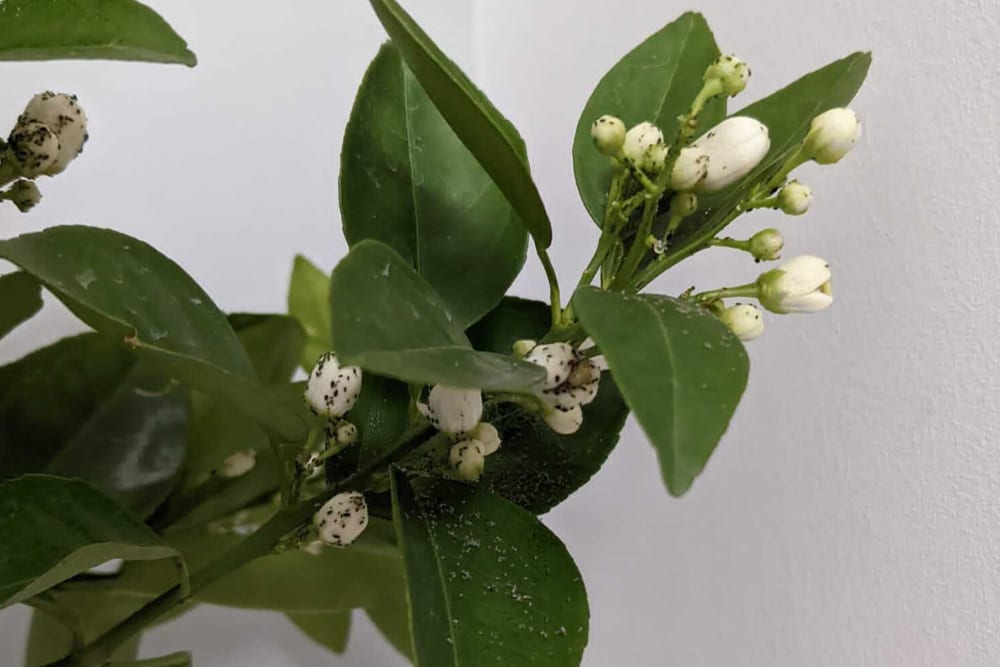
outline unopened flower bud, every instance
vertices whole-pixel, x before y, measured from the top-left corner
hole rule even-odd
[[[484,449],[484,454],[488,456],[496,452],[501,445],[501,439],[498,431],[492,424],[485,422],[480,422],[473,430],[469,432],[469,437],[481,443]]]
[[[360,368],[352,366],[342,367],[334,353],[330,352],[321,356],[310,374],[304,396],[307,404],[314,413],[334,419],[338,419],[348,413],[354,406],[361,391],[362,383],[362,372]]]
[[[348,547],[358,538],[368,525],[368,508],[363,494],[359,492],[344,492],[336,495],[326,502],[314,516],[313,522],[321,540],[327,544],[338,547]]]
[[[18,123],[36,122],[44,124],[58,136],[60,145],[55,161],[44,173],[50,177],[60,173],[80,154],[87,139],[87,117],[77,100],[76,95],[58,94],[49,91],[35,95],[25,109]]]
[[[853,147],[861,136],[861,125],[854,111],[848,108],[838,108],[829,110],[812,119],[810,130],[805,140],[804,147],[807,154],[815,161],[820,164],[832,164],[837,162],[845,156]]]
[[[623,151],[625,157],[629,159],[640,169],[644,171],[656,171],[663,166],[667,151],[661,130],[650,122],[642,122],[628,130],[625,136]]]
[[[722,89],[722,93],[728,96],[734,96],[741,92],[745,89],[751,73],[746,63],[733,55],[721,56],[708,67],[703,77],[706,83],[713,80],[718,81]]]
[[[456,443],[451,449],[449,455],[449,462],[456,477],[461,480],[468,481],[477,481],[484,470],[486,454],[484,444],[473,438]]]
[[[542,389],[553,389],[566,381],[574,366],[576,354],[572,347],[565,343],[552,343],[537,346],[526,356],[525,360],[543,367],[546,371],[546,379]]]
[[[30,121],[26,122],[18,122],[8,138],[8,144],[18,164],[20,174],[30,179],[46,174],[53,168],[60,153],[60,141],[58,135],[48,126],[39,122]]]
[[[513,355],[518,358],[523,358],[529,354],[531,350],[535,348],[537,344],[534,340],[523,339],[515,342],[512,347]]]
[[[218,476],[229,479],[240,477],[250,472],[256,466],[256,451],[252,449],[245,449],[232,454],[225,459],[218,471]]]
[[[793,258],[783,263],[776,268],[763,274],[758,278],[757,283],[759,289],[758,298],[763,307],[775,313],[807,313],[816,312],[827,308],[832,304],[831,271],[828,263],[821,258],[806,255]]]
[[[692,192],[676,192],[670,202],[670,214],[680,217],[686,217],[694,213],[698,208],[698,196]]]
[[[801,215],[808,211],[811,204],[813,197],[811,190],[808,186],[802,184],[797,181],[791,181],[781,189],[778,195],[778,204],[780,209],[785,213],[789,215]]]
[[[709,157],[706,176],[695,186],[695,191],[701,193],[711,193],[719,191],[738,181],[747,175],[764,159],[770,148],[769,133],[767,127],[753,118],[738,116],[724,120],[692,143],[692,148],[696,148]]]
[[[779,259],[784,243],[783,238],[779,230],[771,228],[759,231],[749,239],[749,245],[750,251],[754,258],[759,261],[771,261]]]
[[[452,435],[464,434],[474,429],[480,421],[483,411],[482,391],[477,389],[472,390],[441,385],[435,385],[430,391],[427,404],[417,402],[418,409],[439,431]]]
[[[707,176],[710,157],[697,148],[688,146],[680,151],[671,173],[671,188],[676,191],[692,191],[698,183]]]
[[[543,414],[543,418],[547,425],[555,432],[562,435],[570,435],[576,433],[582,425],[583,419],[582,409],[579,405],[569,408],[561,408],[552,406],[548,406]]]
[[[757,307],[750,304],[737,304],[724,310],[720,315],[721,320],[741,341],[752,341],[762,334],[764,327],[764,320],[761,312]]]
[[[26,213],[39,203],[42,197],[38,186],[32,181],[21,179],[13,184],[5,195],[22,213]]]
[[[614,116],[604,115],[597,119],[591,126],[591,133],[595,146],[602,154],[613,157],[621,153],[624,145],[626,134],[626,129],[622,120]]]
[[[359,435],[357,427],[353,423],[343,420],[337,423],[333,431],[333,439],[338,447],[345,447],[357,442]]]

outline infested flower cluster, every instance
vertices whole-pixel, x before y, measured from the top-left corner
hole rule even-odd
[[[417,408],[439,432],[447,436],[451,443],[448,458],[450,469],[455,478],[465,481],[474,481],[479,479],[485,467],[486,457],[497,451],[501,444],[499,432],[493,425],[481,421],[483,413],[483,402],[481,390],[436,385],[429,390],[426,402],[417,402]]]
[[[563,435],[569,435],[578,431],[583,422],[582,407],[592,402],[598,393],[602,369],[600,364],[566,343],[536,344],[532,341],[519,341],[514,347],[529,350],[524,356],[524,360],[540,366],[546,370],[546,378],[541,389],[535,393],[544,406],[542,417],[552,430]]]

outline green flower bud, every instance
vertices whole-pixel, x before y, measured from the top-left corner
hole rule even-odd
[[[698,208],[698,196],[692,192],[676,192],[670,202],[670,213],[675,216],[682,217],[686,217],[694,213]]]
[[[742,341],[750,341],[756,339],[762,334],[764,327],[764,320],[761,312],[757,307],[750,304],[737,304],[722,311],[719,316],[722,322]]]
[[[708,67],[704,75],[704,82],[718,81],[721,86],[722,93],[728,96],[734,96],[741,92],[745,89],[751,73],[749,67],[741,60],[733,55],[721,56]]]
[[[779,230],[771,228],[759,231],[750,238],[749,243],[750,252],[757,261],[772,261],[780,258],[780,254],[784,244],[783,238]]]
[[[792,181],[784,186],[778,195],[777,201],[780,209],[785,213],[789,215],[803,215],[809,208],[813,198],[811,190],[808,186],[802,184],[797,181]]]
[[[6,198],[12,202],[21,212],[26,213],[39,203],[42,197],[38,186],[32,181],[22,179],[15,182],[10,188],[6,194]]]
[[[626,129],[622,120],[614,116],[604,115],[597,119],[591,126],[591,135],[598,150],[605,155],[612,157],[619,155],[624,145],[626,133]]]
[[[513,355],[518,358],[523,358],[529,354],[536,346],[538,344],[533,340],[523,339],[515,342],[512,346]]]

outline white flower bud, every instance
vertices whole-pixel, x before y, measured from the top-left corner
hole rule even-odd
[[[250,472],[256,466],[256,451],[252,449],[245,449],[232,454],[225,459],[218,471],[218,476],[229,479],[240,477]]]
[[[313,522],[321,540],[327,544],[338,547],[348,547],[358,538],[368,525],[368,508],[363,494],[359,492],[344,492],[336,495],[326,502],[314,516]]]
[[[565,343],[553,343],[535,346],[525,358],[526,361],[543,367],[546,371],[546,379],[543,386],[546,390],[555,388],[567,380],[576,360],[576,354],[572,347]]]
[[[613,157],[620,154],[624,145],[626,133],[626,129],[622,120],[614,116],[604,115],[597,119],[591,126],[591,133],[595,146],[602,154]]]
[[[805,140],[804,147],[807,154],[815,161],[820,164],[832,164],[837,162],[845,156],[853,147],[861,136],[861,125],[854,111],[848,108],[836,108],[827,111],[813,118],[809,132]]]
[[[808,186],[802,184],[797,181],[791,181],[782,188],[778,195],[778,204],[780,209],[785,213],[789,215],[801,215],[808,211],[811,204],[813,197],[811,190]]]
[[[80,154],[87,139],[87,117],[74,95],[58,94],[51,92],[44,92],[33,97],[26,107],[19,122],[39,122],[49,127],[59,138],[60,146],[54,163],[45,171],[46,175],[53,176],[64,171],[71,161]]]
[[[313,540],[302,546],[301,549],[306,553],[313,556],[321,556],[325,543],[321,540]]]
[[[555,432],[562,435],[570,435],[577,432],[581,426],[583,421],[583,417],[582,408],[578,405],[570,408],[548,407],[543,414],[543,418],[547,425]]]
[[[472,390],[450,387],[443,385],[435,385],[430,391],[427,404],[417,402],[417,407],[421,412],[439,431],[452,435],[464,434],[474,429],[480,421],[483,411],[482,392],[477,389]]]
[[[764,159],[770,148],[769,133],[767,127],[753,118],[737,116],[724,120],[692,143],[692,148],[696,148],[709,157],[706,176],[695,186],[695,191],[701,193],[712,193],[723,189],[745,177]]]
[[[41,194],[37,185],[32,181],[21,179],[13,184],[6,194],[6,198],[10,200],[22,213],[28,212],[41,201]]]
[[[762,334],[764,327],[764,320],[761,312],[756,306],[749,304],[737,304],[724,310],[720,316],[721,321],[742,341],[752,341]]]
[[[8,139],[8,144],[18,164],[20,174],[31,179],[46,174],[53,169],[60,152],[60,142],[57,134],[45,124],[38,122],[20,122],[15,126]]]
[[[661,130],[650,122],[642,122],[628,130],[625,136],[623,150],[624,156],[632,161],[640,169],[644,171],[655,171],[662,167],[666,156],[666,148]]]
[[[453,472],[458,479],[465,481],[477,481],[484,470],[486,453],[483,443],[474,439],[467,439],[454,444],[449,453],[449,461]]]
[[[307,404],[314,413],[334,419],[338,419],[348,413],[354,406],[361,391],[362,383],[362,372],[360,368],[352,366],[342,367],[334,353],[328,352],[321,356],[310,374],[304,396]]]
[[[678,155],[671,173],[671,188],[676,191],[692,191],[700,181],[705,178],[708,172],[709,158],[703,151],[690,146],[682,149]]]
[[[481,443],[484,449],[484,454],[488,456],[496,452],[501,445],[501,439],[498,431],[491,423],[481,422],[469,433],[469,437]]]
[[[523,358],[535,348],[537,344],[535,340],[523,339],[515,342],[512,347],[512,351],[515,357],[519,358]]]
[[[780,254],[784,244],[783,238],[779,230],[771,228],[759,231],[750,238],[749,243],[750,251],[754,258],[759,261],[772,261],[780,258]]]
[[[357,442],[359,434],[356,426],[348,421],[344,420],[337,423],[333,431],[333,439],[339,447],[345,447]]]
[[[806,313],[815,312],[828,308],[832,303],[831,272],[828,263],[823,259],[813,256],[799,256],[784,262],[776,268],[761,275],[757,282],[759,289],[758,299],[763,307],[775,313]]]
[[[733,97],[745,89],[751,73],[749,67],[741,60],[733,55],[721,56],[708,67],[704,75],[704,82],[716,80],[721,84],[723,94]]]
[[[670,214],[680,217],[686,217],[696,212],[699,204],[697,195],[692,192],[676,192],[670,202]]]

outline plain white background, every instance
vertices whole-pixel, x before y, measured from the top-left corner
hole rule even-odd
[[[740,106],[852,50],[872,48],[876,59],[867,85],[855,104],[865,124],[864,142],[838,167],[804,167],[798,175],[815,189],[814,209],[804,219],[757,212],[736,225],[739,235],[778,224],[787,236],[786,254],[819,253],[834,264],[836,306],[821,315],[772,317],[763,338],[751,344],[752,380],[728,435],[688,497],[671,500],[660,485],[653,453],[634,424],[596,480],[545,519],[575,555],[590,593],[593,616],[585,666],[993,666],[1000,663],[1000,460],[996,404],[1000,393],[1000,347],[995,340],[1000,274],[1000,216],[992,193],[998,181],[1000,9],[992,0],[942,2],[767,0],[751,3],[705,0],[695,7],[707,14],[722,48],[749,60],[755,74]],[[93,140],[66,175],[43,183],[46,201],[28,217],[3,211],[0,230],[6,236],[67,221],[112,227],[145,239],[182,264],[228,310],[281,311],[293,253],[302,252],[327,269],[344,253],[335,194],[340,141],[355,88],[383,36],[365,1],[287,3],[152,1],[190,42],[202,61],[197,69],[110,63],[0,64],[0,126],[7,128],[30,95],[45,88],[78,92],[90,115]],[[691,5],[644,0],[541,2],[534,0],[409,0],[406,5],[520,129],[556,229],[555,259],[565,282],[578,276],[597,236],[575,193],[569,152],[577,116],[596,81],[619,56]],[[359,616],[346,657],[332,658],[275,614],[202,608],[145,638],[145,656],[192,647],[198,666],[402,665]],[[739,256],[722,250],[701,255],[659,288],[674,294],[693,283],[705,288],[753,279],[756,267]],[[73,330],[73,319],[54,305],[5,342],[4,361]],[[0,614],[0,664],[19,664],[28,614],[13,609]],[[531,261],[514,288],[524,296],[544,296],[542,273]]]

